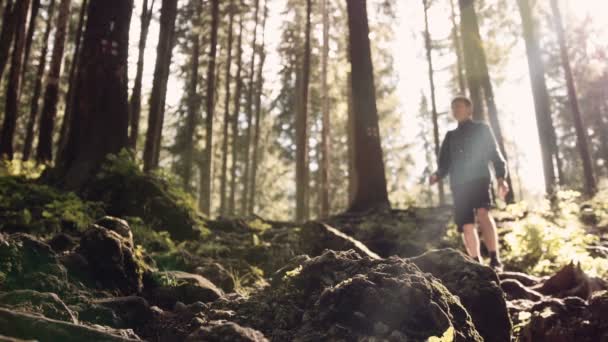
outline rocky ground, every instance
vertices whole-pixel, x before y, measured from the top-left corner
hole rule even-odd
[[[323,222],[300,224],[267,221],[260,218],[208,220],[195,212],[185,197],[157,178],[143,175],[129,166],[115,163],[89,184],[79,196],[67,194],[41,182],[13,177],[0,177],[0,341],[38,340],[43,341],[482,341],[608,341],[608,295],[605,281],[589,276],[573,263],[551,277],[535,277],[515,272],[494,273],[491,269],[472,262],[457,250],[458,241],[446,234],[450,215],[449,208],[402,210],[356,216],[339,216]]]

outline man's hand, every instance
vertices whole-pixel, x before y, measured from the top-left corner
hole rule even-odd
[[[431,186],[432,185],[436,184],[439,180],[438,174],[434,173],[430,176],[429,182]]]
[[[510,190],[506,180],[501,178],[502,179],[498,179],[498,195],[501,200],[505,200],[506,195],[508,194]]]

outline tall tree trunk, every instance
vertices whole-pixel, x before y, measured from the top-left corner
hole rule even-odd
[[[569,100],[571,107],[577,138],[577,144],[583,166],[584,178],[584,185],[585,193],[590,196],[597,192],[597,185],[593,170],[593,166],[589,149],[588,136],[582,117],[578,101],[576,89],[573,77],[566,43],[564,26],[563,25],[560,11],[556,0],[551,0],[551,5],[555,23],[560,49],[562,62],[566,79]]]
[[[456,53],[457,61],[456,59],[457,77],[460,94],[465,94],[466,90],[466,84],[463,67],[462,58],[463,53],[462,50],[462,42],[458,32],[458,27],[456,19],[456,13],[454,4],[454,0],[450,0],[451,16],[450,16],[452,27],[452,39],[453,45]]]
[[[482,97],[482,76],[479,70],[476,54],[477,54],[476,47],[477,42],[481,39],[478,35],[478,30],[475,28],[478,27],[474,4],[474,0],[459,0],[459,4],[461,16],[461,21],[460,25],[463,48],[463,52],[467,83],[469,91],[469,95],[473,104],[474,113],[473,113],[475,120],[484,120],[485,116]]]
[[[68,82],[68,90],[66,95],[64,115],[61,126],[58,147],[58,159],[61,159],[61,154],[64,153],[68,135],[69,125],[71,121],[72,114],[74,103],[74,86],[78,67],[81,56],[81,52],[82,38],[87,11],[88,0],[83,0],[80,10],[74,45],[74,49],[72,53],[72,60],[70,66]]]
[[[47,11],[47,22],[43,37],[43,44],[38,61],[34,85],[34,89],[31,101],[30,114],[27,121],[26,128],[26,133],[24,143],[22,160],[25,161],[29,160],[31,155],[33,143],[35,124],[37,120],[39,108],[40,96],[42,89],[42,79],[46,68],[48,49],[48,43],[52,26],[55,4],[55,0],[50,0]]]
[[[82,49],[81,61],[78,68],[75,90],[75,104],[65,152],[58,163],[64,186],[70,189],[78,189],[91,177],[96,173],[108,154],[117,153],[128,145],[128,114],[127,61],[129,45],[129,28],[133,5],[132,0],[90,0]]]
[[[349,0],[347,4],[350,38],[350,55],[352,74],[352,84],[354,121],[354,138],[356,191],[354,200],[350,205],[349,212],[362,212],[375,209],[382,209],[390,207],[388,196],[382,149],[380,138],[374,81],[373,67],[369,37],[369,29],[366,5],[366,1],[357,1]]]
[[[141,108],[142,88],[145,54],[146,46],[150,23],[152,18],[155,0],[151,0],[150,6],[148,4],[148,0],[144,0],[140,17],[140,33],[138,47],[138,55],[136,75],[131,96],[129,108],[130,120],[129,147],[135,151],[137,148],[137,143],[139,135],[139,126],[141,114]]]
[[[4,10],[2,22],[2,27],[0,31],[0,79],[2,79],[4,71],[8,62],[10,54],[10,48],[13,41],[16,24],[17,14],[18,14],[16,10],[19,6],[13,2],[15,0],[7,0]]]
[[[13,143],[18,114],[18,102],[20,85],[21,79],[20,80],[23,58],[23,53],[25,42],[25,23],[29,4],[29,0],[20,0],[15,6],[16,23],[15,32],[14,45],[11,60],[11,67],[9,73],[6,96],[5,115],[0,136],[0,158],[5,157],[11,160],[13,159]]]
[[[347,77],[347,125],[346,129],[347,133],[347,146],[348,168],[348,204],[353,203],[355,197],[357,184],[356,181],[355,158],[354,141],[354,111],[353,106],[352,85],[352,74],[349,70]]]
[[[242,177],[243,177],[243,188],[241,200],[241,210],[243,214],[247,214],[247,208],[249,192],[250,157],[251,133],[253,117],[253,101],[255,78],[255,61],[257,41],[258,20],[259,8],[259,0],[255,0],[254,24],[253,39],[251,47],[251,58],[249,68],[249,84],[246,103],[247,117],[247,125],[244,138],[244,169]]]
[[[538,41],[534,19],[533,19],[529,0],[518,0],[519,9],[522,21],[523,31],[528,59],[528,64],[536,114],[537,127],[539,136],[541,149],[546,193],[551,196],[555,190],[555,176],[553,160],[555,153],[556,144],[555,131],[551,114],[550,100],[545,77],[545,71],[540,48]]]
[[[40,7],[40,0],[32,0],[31,8],[30,13],[29,25],[27,31],[24,56],[23,60],[24,66],[22,69],[21,79],[25,80],[26,73],[29,65],[29,60],[34,34],[36,30],[36,23],[38,14]],[[21,88],[19,92],[20,94],[25,82],[21,82]]]
[[[243,50],[242,45],[243,23],[243,14],[239,13],[239,35],[237,41],[238,50],[237,51],[237,72],[235,77],[236,87],[234,97],[234,105],[233,114],[230,121],[232,133],[231,160],[231,165],[230,194],[228,202],[228,213],[234,215],[236,208],[237,167],[238,145],[239,132],[238,127],[239,117],[241,105],[241,99],[243,83],[241,79],[242,67],[242,56]]]
[[[329,97],[328,74],[329,46],[329,27],[330,29],[329,15],[328,0],[322,0],[323,32],[322,63],[322,116],[321,158],[320,179],[320,216],[323,218],[328,218],[330,211],[329,184],[330,162],[330,108]]]
[[[144,171],[149,172],[158,167],[160,154],[167,88],[173,49],[174,45],[175,25],[177,10],[177,0],[162,0],[162,4],[160,20],[160,28],[153,84],[150,99],[148,123],[143,159],[144,163]]]
[[[232,50],[233,40],[233,31],[235,11],[236,10],[234,0],[230,0],[229,7],[229,20],[227,46],[227,54],[225,76],[225,91],[224,112],[223,127],[222,156],[220,182],[220,216],[226,216],[227,200],[227,175],[228,153],[229,132],[230,118],[230,107],[231,85]]]
[[[213,149],[213,122],[215,107],[216,62],[217,46],[219,21],[219,0],[211,0],[212,12],[211,36],[207,74],[206,112],[205,123],[205,129],[206,133],[205,138],[205,147],[203,159],[201,167],[201,171],[200,208],[203,213],[209,214],[211,207],[211,185],[212,181],[211,172],[213,160],[212,161]]]
[[[261,43],[259,47],[259,63],[257,71],[256,98],[255,107],[255,116],[252,154],[251,181],[250,179],[251,187],[248,206],[248,213],[253,214],[255,205],[257,180],[257,173],[259,161],[259,146],[261,123],[261,116],[262,110],[261,101],[263,93],[264,81],[263,74],[263,70],[266,58],[265,47],[265,30],[268,11],[267,2],[265,2],[262,26],[262,36]]]
[[[71,0],[61,0],[56,25],[54,44],[49,72],[47,77],[47,81],[42,110],[40,124],[38,143],[36,160],[40,163],[49,162],[53,160],[53,134],[57,109],[58,96],[62,62],[64,52],[66,31],[70,12],[70,6]]]
[[[432,42],[429,29],[428,10],[428,0],[423,0],[425,24],[425,43],[428,66],[432,111],[433,134],[434,138],[435,155],[438,161],[440,146],[439,128],[438,121],[438,115],[436,103],[435,86],[432,53]],[[445,205],[445,193],[444,184],[441,179],[437,184],[438,185],[439,201],[440,205]]]
[[[194,0],[196,12],[193,21],[193,29],[191,33],[192,46],[190,74],[190,83],[188,89],[188,95],[187,114],[185,130],[184,155],[183,177],[184,189],[189,192],[192,187],[192,177],[194,153],[194,138],[195,130],[198,122],[199,108],[199,100],[198,89],[199,77],[200,55],[200,47],[201,39],[199,31],[201,27],[202,3],[200,0]]]
[[[308,151],[308,99],[310,71],[311,45],[311,23],[312,1],[307,0],[306,21],[303,60],[300,71],[300,75],[301,82],[300,84],[299,103],[296,121],[296,221],[300,222],[308,219],[309,209],[307,206],[309,191],[309,174]]]

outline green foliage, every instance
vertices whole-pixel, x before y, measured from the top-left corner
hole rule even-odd
[[[20,176],[29,179],[35,179],[39,177],[46,167],[44,164],[38,164],[33,161],[22,161],[19,159],[15,159],[13,160],[0,160],[0,176]]]
[[[580,215],[582,211],[579,200],[580,194],[573,191],[563,191],[557,194],[557,203],[552,206],[547,202],[540,208],[528,213],[525,217],[508,224],[503,228],[505,248],[503,254],[503,258],[509,268],[526,272],[531,274],[542,275],[551,274],[572,261],[579,262],[587,273],[594,276],[608,276],[608,263],[606,259],[594,256],[589,251],[588,247],[598,242],[599,237],[589,232],[589,227],[584,225]],[[509,207],[505,210],[516,213],[522,210],[521,204]]]
[[[61,192],[54,188],[47,185],[37,183],[24,177],[6,176],[0,178],[0,230],[18,231],[45,234],[55,233],[67,227],[82,230],[88,227],[97,218],[103,214],[99,204],[84,201],[74,194]]]

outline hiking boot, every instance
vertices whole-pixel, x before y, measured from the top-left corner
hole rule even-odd
[[[504,267],[500,260],[496,259],[492,258],[494,259],[491,259],[489,266],[491,268],[496,272],[502,272]]]

